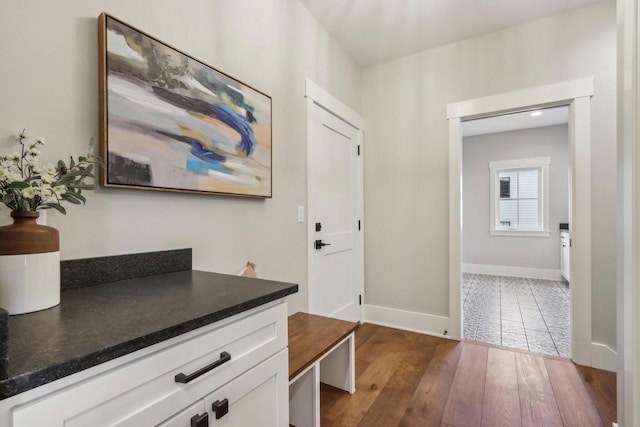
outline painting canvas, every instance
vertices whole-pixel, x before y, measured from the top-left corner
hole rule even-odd
[[[258,197],[272,197],[271,171],[272,151],[271,102],[270,97],[120,21],[103,13],[99,19],[101,51],[100,77],[101,83],[101,152],[106,165],[100,181],[106,187],[121,187]]]

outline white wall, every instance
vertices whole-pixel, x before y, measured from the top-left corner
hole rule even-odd
[[[560,262],[560,245],[559,222],[568,222],[568,125],[559,125],[546,127],[466,137],[463,140],[463,263],[557,270],[559,276]],[[534,157],[551,157],[551,164],[549,170],[549,220],[551,236],[547,237],[529,237],[493,236],[489,235],[490,221],[490,173],[488,165],[492,161],[520,159]]]
[[[592,214],[593,340],[615,348],[616,312],[615,293],[616,244],[615,239],[616,151],[616,31],[615,1],[609,0],[562,14],[523,24],[501,31],[433,49],[368,68],[364,71],[363,105],[367,131],[365,138],[366,291],[368,304],[389,307],[448,317],[449,298],[448,267],[448,127],[445,110],[448,103],[591,76],[595,79],[595,95],[592,101],[592,183],[593,197]]]
[[[194,248],[194,268],[235,274],[250,260],[256,262],[259,277],[300,283],[300,292],[290,298],[289,311],[294,312],[306,309],[306,251],[305,224],[296,223],[297,205],[306,205],[306,148],[305,78],[309,77],[356,111],[361,112],[361,70],[297,0],[191,0],[187,2],[171,0],[62,0],[51,3],[33,0],[3,0],[0,4],[0,51],[3,57],[0,72],[0,152],[10,151],[11,135],[26,127],[32,135],[47,138],[44,161],[85,153],[90,137],[98,138],[98,83],[97,16],[104,11],[272,96],[273,100],[273,199],[263,200],[111,189],[101,189],[89,195],[86,207],[69,207],[67,217],[49,212],[49,224],[60,230],[62,259],[68,259],[188,247]],[[2,210],[0,217],[7,223],[8,213]]]

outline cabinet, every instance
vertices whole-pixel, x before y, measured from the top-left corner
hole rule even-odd
[[[560,253],[560,266],[561,274],[565,280],[570,281],[570,250],[571,242],[569,232],[565,231],[561,231],[560,234],[561,238]]]
[[[196,424],[197,427],[224,425],[226,427],[265,426],[279,426],[288,424],[288,420],[281,420],[282,416],[288,409],[287,389],[288,385],[288,373],[286,368],[288,356],[285,349],[281,352],[206,397],[168,420],[159,424],[159,427],[189,427],[194,417],[200,416],[200,424]],[[115,425],[134,425],[139,426],[150,425],[144,423],[143,417],[134,417],[125,423],[120,423]]]
[[[286,302],[280,301],[249,311],[210,325],[126,356],[126,360],[116,368],[96,371],[95,375],[76,381],[70,377],[57,381],[64,381],[65,387],[30,400],[21,395],[15,396],[17,404],[9,406],[12,427],[59,426],[73,427],[96,426],[137,426],[190,427],[194,416],[198,415],[201,422],[193,424],[199,427],[223,425],[228,426],[288,426],[288,382],[287,315]]]

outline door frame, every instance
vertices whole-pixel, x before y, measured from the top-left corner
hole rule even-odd
[[[356,233],[356,238],[354,244],[354,252],[358,266],[356,276],[356,287],[362,297],[360,303],[359,320],[361,324],[364,320],[365,293],[364,280],[364,233],[365,229],[364,210],[364,169],[363,165],[364,153],[364,121],[361,116],[307,77],[305,84],[305,94],[307,109],[307,198],[306,202],[307,210],[307,233],[306,237],[307,263],[307,311],[310,304],[310,295],[311,272],[309,267],[313,253],[311,249],[314,240],[315,226],[308,219],[312,217],[309,207],[310,188],[309,165],[314,159],[310,158],[308,146],[311,139],[309,122],[312,116],[311,110],[315,104],[335,116],[357,129],[358,139],[357,143],[360,147],[360,154],[357,158],[356,166],[357,184],[356,214],[360,221],[360,232]]]
[[[618,164],[617,248],[618,252],[617,281],[617,347],[618,351],[617,370],[617,412],[619,426],[630,426],[640,418],[640,316],[638,309],[640,302],[640,108],[640,42],[638,38],[640,31],[640,7],[636,0],[619,0],[617,4],[618,10],[618,63],[618,125]]]
[[[572,244],[570,257],[571,287],[572,360],[583,365],[592,366],[591,289],[591,171],[591,97],[594,93],[594,81],[592,77],[563,82],[448,104],[447,109],[447,118],[449,122],[449,249],[450,331],[452,339],[461,339],[461,329],[462,235],[462,121],[523,110],[563,105],[570,106],[569,131],[569,157],[571,202],[569,208]],[[580,266],[579,270],[571,266]]]

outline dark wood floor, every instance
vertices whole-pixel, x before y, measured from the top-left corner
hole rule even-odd
[[[335,426],[421,426],[581,426],[610,426],[616,419],[616,379],[614,373],[575,365],[568,360],[501,348],[474,342],[458,342],[367,324],[363,324],[356,332],[356,393],[352,395],[323,384],[321,394],[322,427]]]

